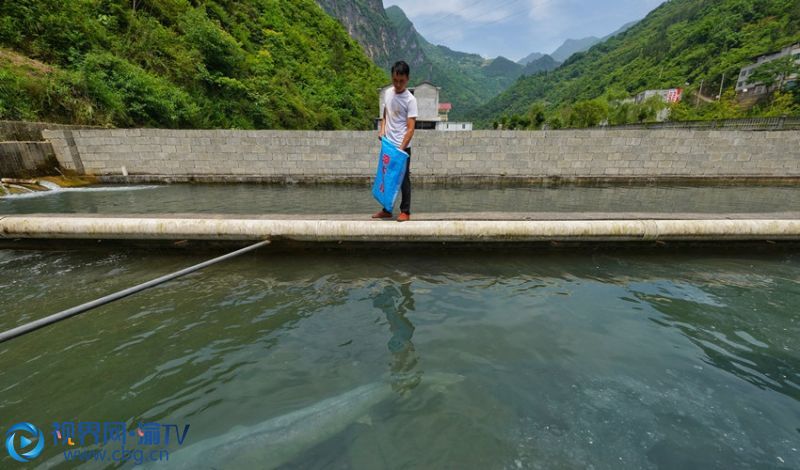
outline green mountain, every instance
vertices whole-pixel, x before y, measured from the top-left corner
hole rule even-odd
[[[553,53],[548,54],[552,60],[559,64],[563,62],[576,52],[584,52],[596,44],[626,31],[638,22],[638,20],[627,23],[614,32],[602,38],[590,37],[577,40],[573,39],[568,39],[558,48]],[[534,52],[517,62],[524,66],[544,57],[545,54]],[[536,68],[542,69],[547,68],[546,64],[551,62],[547,61]],[[530,75],[532,71],[525,71],[524,75]]]
[[[97,125],[212,128],[363,129],[371,127],[378,87],[386,81],[386,74],[374,65],[338,22],[332,20],[313,0],[71,0],[3,0],[0,4],[0,119],[40,120]]]
[[[530,62],[526,65],[522,72],[522,75],[532,75],[544,72],[548,72],[556,69],[562,64],[548,55],[544,55],[538,59]]]
[[[454,51],[444,46],[430,44],[417,30],[402,10],[397,5],[384,9],[382,0],[316,0],[324,10],[339,21],[375,63],[388,72],[395,61],[404,60],[410,65],[412,86],[426,80],[441,88],[439,101],[452,103],[451,119],[462,119],[469,111],[486,102],[508,87],[521,75],[523,67],[502,57],[487,60],[478,55]]]
[[[510,77],[515,78],[519,76],[521,72],[520,64],[518,64],[504,57],[500,56],[495,59],[485,66],[483,72],[488,77]]]
[[[480,125],[487,126],[504,115],[526,115],[536,102],[552,110],[606,95],[627,96],[648,89],[687,87],[690,95],[698,90],[702,81],[705,90],[719,89],[724,76],[726,89],[732,89],[741,67],[752,62],[754,57],[800,41],[800,2],[795,0],[670,0],[657,8],[643,20],[624,32],[571,57],[557,70],[520,79],[514,85],[469,116]]]
[[[401,39],[403,50],[413,50],[421,49],[424,54],[423,63],[419,65],[415,80],[428,80],[441,88],[440,102],[450,102],[454,105],[449,117],[454,120],[461,119],[471,111],[510,86],[521,74],[523,66],[502,57],[487,60],[479,55],[454,51],[444,46],[431,44],[417,32],[412,23],[399,7],[393,6],[385,10],[387,15]]]
[[[524,66],[529,64],[530,63],[543,57],[545,54],[538,52],[534,52],[516,62]]]
[[[415,43],[404,44],[385,12],[382,0],[317,0],[318,4],[331,16],[338,20],[348,32],[363,48],[366,53],[378,66],[388,71],[397,60],[405,60],[414,68],[424,63],[424,55]]]
[[[596,44],[602,41],[602,39],[592,36],[580,39],[568,39],[558,48],[552,53],[550,55],[553,59],[559,62],[564,62],[574,54],[580,52],[584,52]]]

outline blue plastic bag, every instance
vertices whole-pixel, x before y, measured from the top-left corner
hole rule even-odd
[[[381,151],[379,155],[377,172],[372,190],[372,194],[385,210],[391,212],[403,181],[409,157],[407,153],[397,148],[384,137],[382,141]]]

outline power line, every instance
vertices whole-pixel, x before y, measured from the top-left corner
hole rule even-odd
[[[427,23],[428,26],[430,26],[441,22],[450,17],[454,16],[457,12],[450,12],[442,17],[434,18],[432,22]],[[473,6],[482,3],[487,0],[478,0],[461,9],[461,11],[467,10]],[[426,22],[423,22],[419,24],[426,24]]]
[[[478,10],[473,15],[459,15],[463,20],[463,21],[468,23],[473,22],[483,17],[492,12],[527,0],[509,0],[497,5],[490,5],[490,8]],[[434,29],[433,33],[428,32],[427,34],[432,36],[440,34],[450,28],[443,24],[441,24],[442,28]],[[440,19],[440,20],[433,23],[429,23],[426,28],[430,32],[430,27],[435,24],[440,23],[447,17],[455,15],[451,13]],[[482,3],[481,1],[476,3]]]
[[[436,41],[444,41],[455,38],[461,31],[484,27],[499,23],[507,20],[511,18],[531,11],[532,7],[526,7],[526,8],[512,13],[496,20],[491,21],[491,22],[475,24],[466,26],[462,28],[458,31],[437,38]],[[431,35],[432,38],[435,35]]]

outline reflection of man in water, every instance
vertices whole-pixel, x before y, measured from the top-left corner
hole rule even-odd
[[[393,388],[398,391],[409,391],[418,385],[421,378],[419,373],[413,371],[418,361],[413,344],[411,340],[415,328],[406,316],[407,311],[414,311],[414,302],[411,290],[411,283],[408,282],[399,286],[391,285],[384,287],[383,291],[376,296],[373,304],[383,312],[389,324],[392,335],[388,342],[388,349],[392,355],[391,364],[391,376]]]

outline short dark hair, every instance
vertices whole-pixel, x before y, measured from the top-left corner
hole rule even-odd
[[[392,75],[396,74],[399,75],[409,77],[410,75],[410,68],[408,64],[404,61],[397,61],[393,66],[391,70]]]

